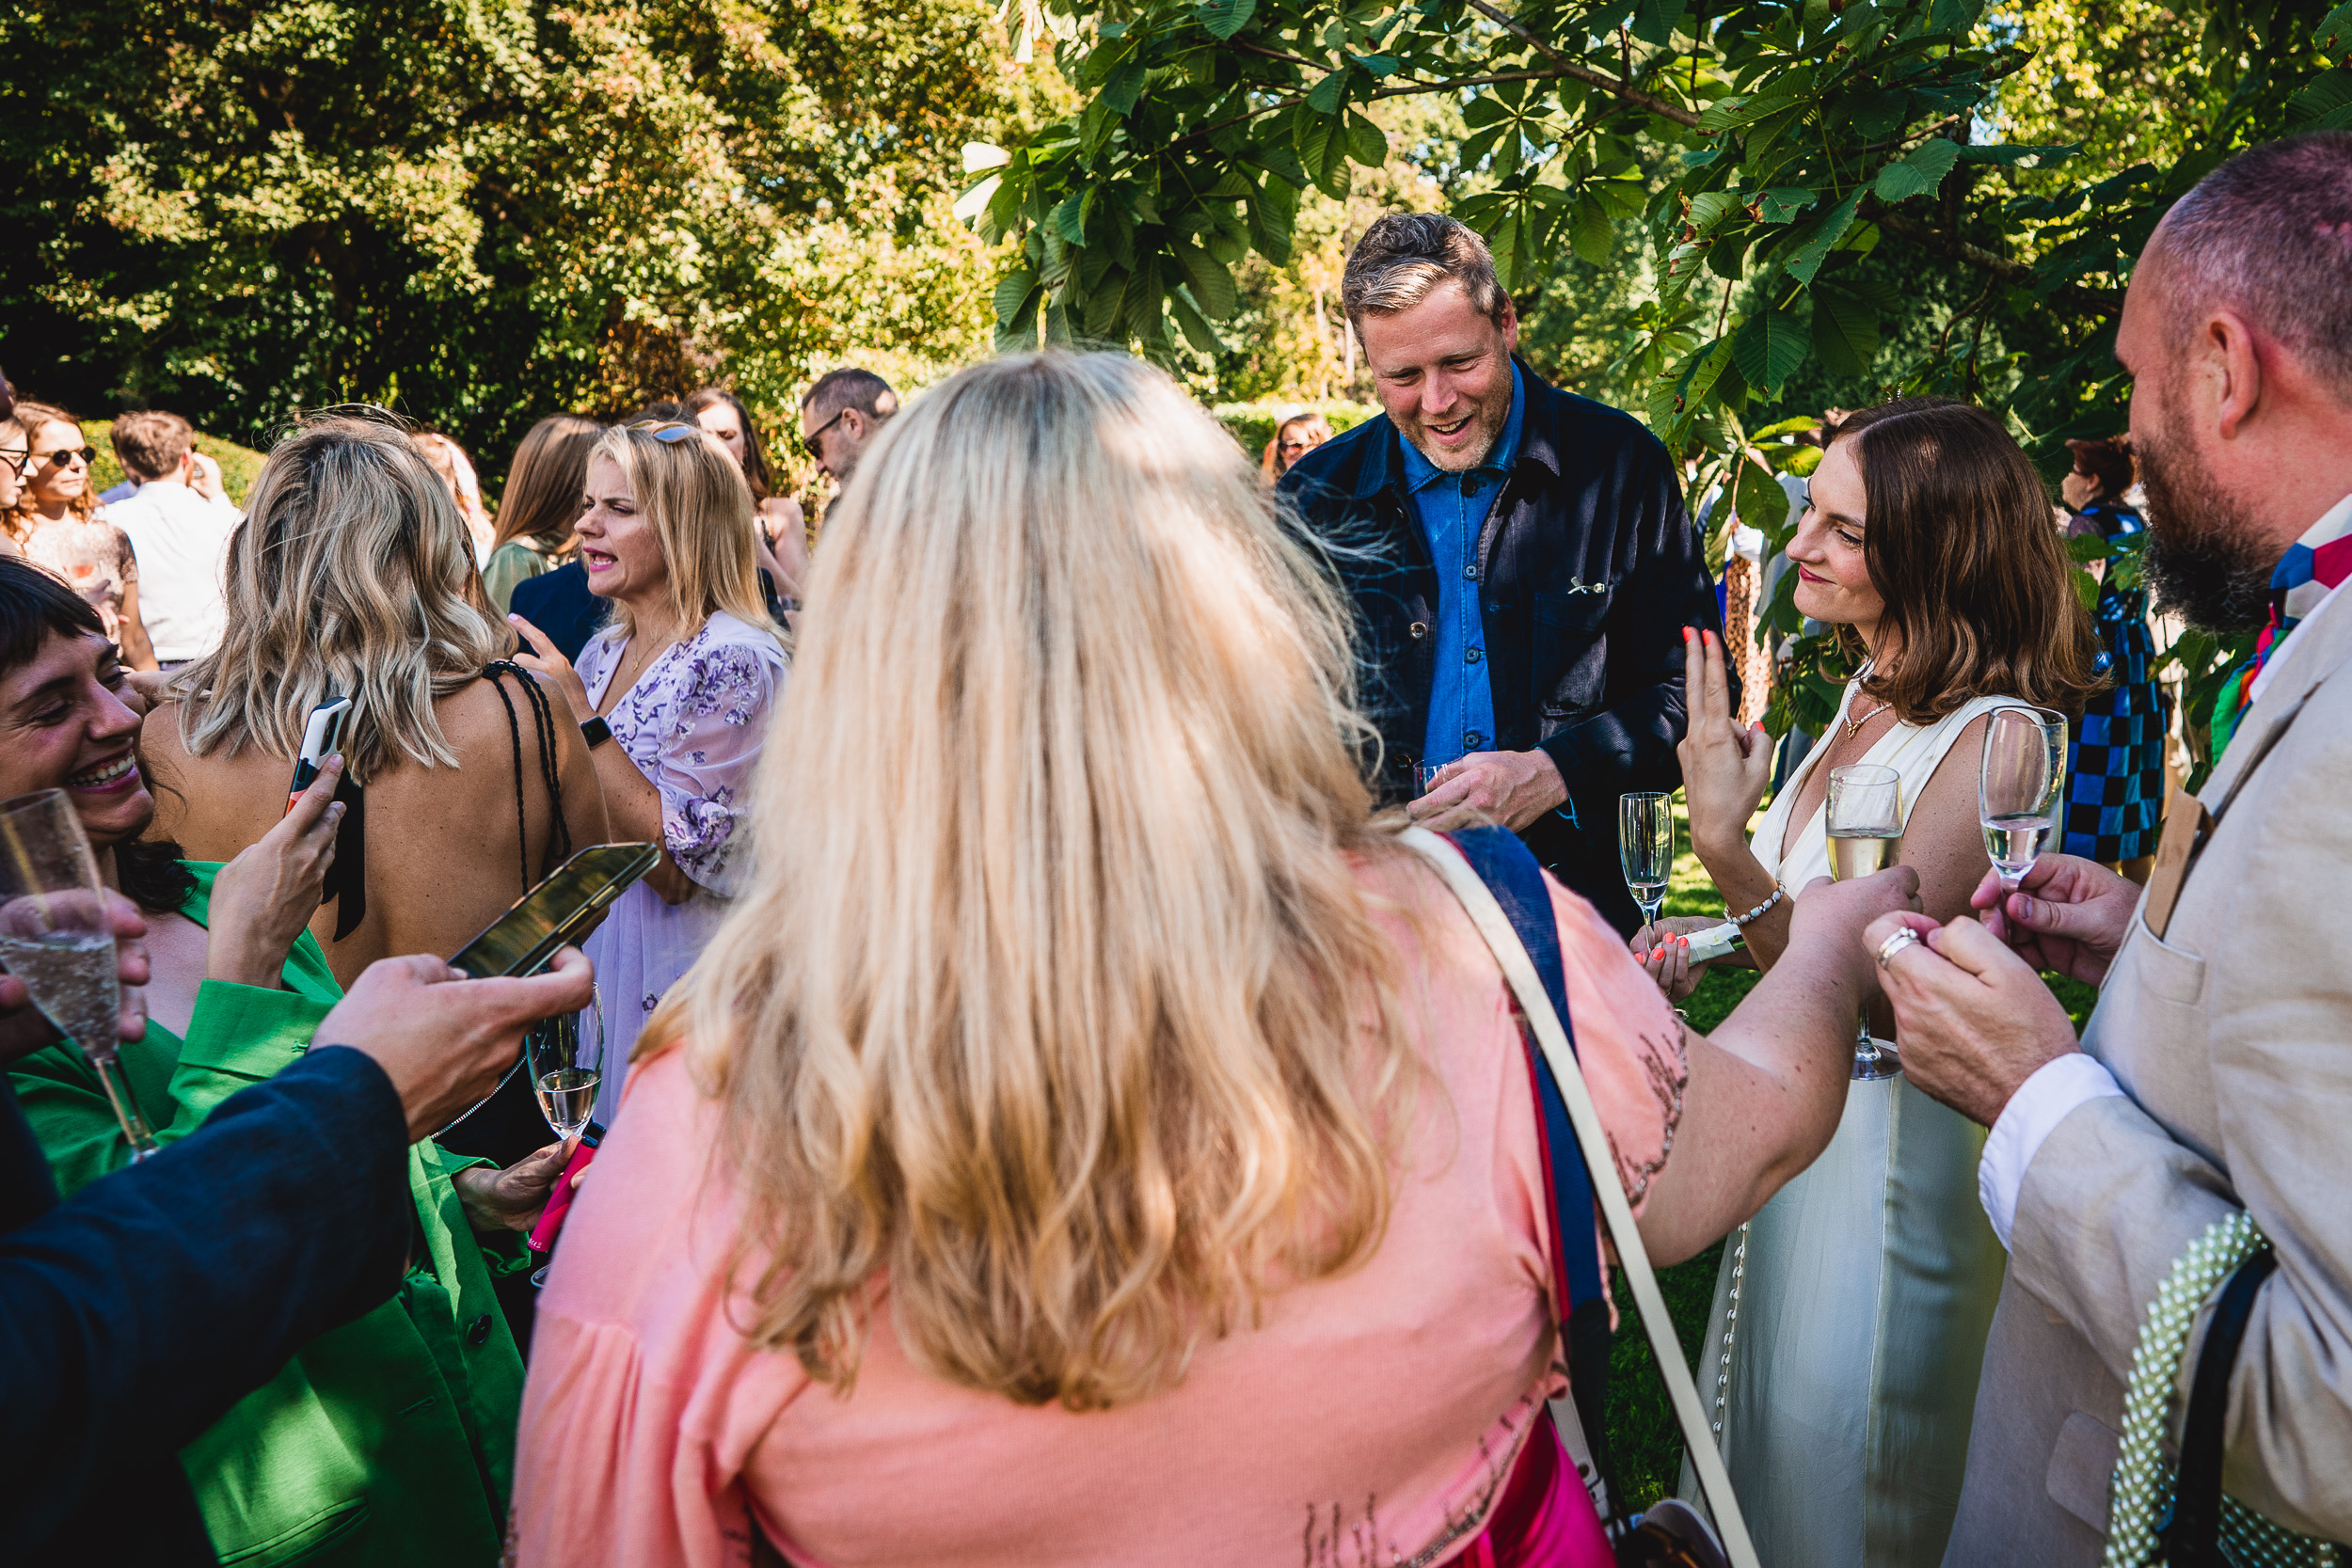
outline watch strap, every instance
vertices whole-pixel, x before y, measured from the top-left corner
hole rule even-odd
[[[612,738],[612,734],[605,719],[601,717],[595,717],[580,724],[580,728],[588,748],[593,750]]]

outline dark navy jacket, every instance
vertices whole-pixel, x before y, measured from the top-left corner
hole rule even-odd
[[[1681,781],[1675,748],[1685,731],[1683,626],[1722,631],[1718,600],[1671,461],[1661,444],[1629,416],[1549,386],[1521,363],[1527,404],[1518,456],[1485,523],[1478,550],[1485,646],[1496,713],[1495,750],[1547,752],[1561,770],[1577,821],[1550,813],[1521,833],[1541,862],[1629,935],[1639,916],[1623,882],[1616,851],[1617,799],[1622,792],[1676,789]],[[1280,490],[1327,546],[1356,607],[1362,702],[1384,747],[1375,780],[1384,801],[1409,798],[1432,687],[1437,577],[1404,488],[1400,436],[1383,415],[1309,452],[1285,475]]]
[[[352,1049],[326,1047],[220,1103],[199,1130],[145,1162],[100,1179],[60,1206],[48,1165],[5,1078],[0,1076],[0,1564],[166,1567],[215,1561],[177,1450],[273,1376],[302,1344],[385,1302],[400,1285],[413,1227],[405,1116],[389,1081],[374,1062]]]

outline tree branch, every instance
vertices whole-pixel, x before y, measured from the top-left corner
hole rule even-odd
[[[1874,198],[1867,198],[1859,212],[1862,218],[1900,238],[1929,247],[1986,273],[1998,281],[2032,290],[2036,282],[2034,268],[2026,263],[1994,253],[1950,233],[1892,211]],[[2081,317],[2113,317],[2121,314],[2122,296],[2068,283],[2042,296],[2052,309]]]

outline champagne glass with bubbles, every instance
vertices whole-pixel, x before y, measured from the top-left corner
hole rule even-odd
[[[114,934],[95,858],[75,810],[63,791],[52,788],[0,802],[0,963],[24,985],[37,1007],[90,1060],[137,1162],[158,1150],[121,1072],[119,1058],[119,1024],[121,998]]]
[[[599,991],[592,988],[591,1003],[584,1010],[539,1021],[526,1035],[527,1068],[543,1116],[560,1139],[568,1143],[589,1125],[597,1099],[607,1038]],[[530,1276],[533,1286],[544,1286],[550,1264],[544,1264]]]
[[[1846,880],[1868,876],[1899,863],[1903,827],[1900,777],[1894,768],[1880,765],[1853,764],[1830,769],[1825,812],[1830,866],[1834,879]],[[1868,1081],[1892,1077],[1901,1070],[1896,1053],[1871,1037],[1867,1008],[1861,1018],[1851,1075],[1853,1079]]]
[[[1654,926],[1672,876],[1677,838],[1670,795],[1657,792],[1624,793],[1620,799],[1620,858],[1625,879],[1642,911],[1645,926]]]
[[[1984,741],[1980,777],[1980,819],[1990,861],[1998,871],[2004,890],[2013,890],[2057,830],[2063,799],[2068,730],[2063,717],[2044,709],[2015,706],[1996,708],[1990,716]]]

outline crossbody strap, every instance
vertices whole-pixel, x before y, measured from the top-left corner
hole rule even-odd
[[[1402,841],[1426,859],[1460,902],[1501,967],[1559,1087],[1609,1233],[1615,1245],[1698,1477],[1733,1568],[1759,1568],[1758,1560],[1708,1426],[1635,1222],[1616,1176],[1613,1155],[1564,1028],[1529,956],[1493,894],[1458,849],[1426,829],[1406,829]]]

